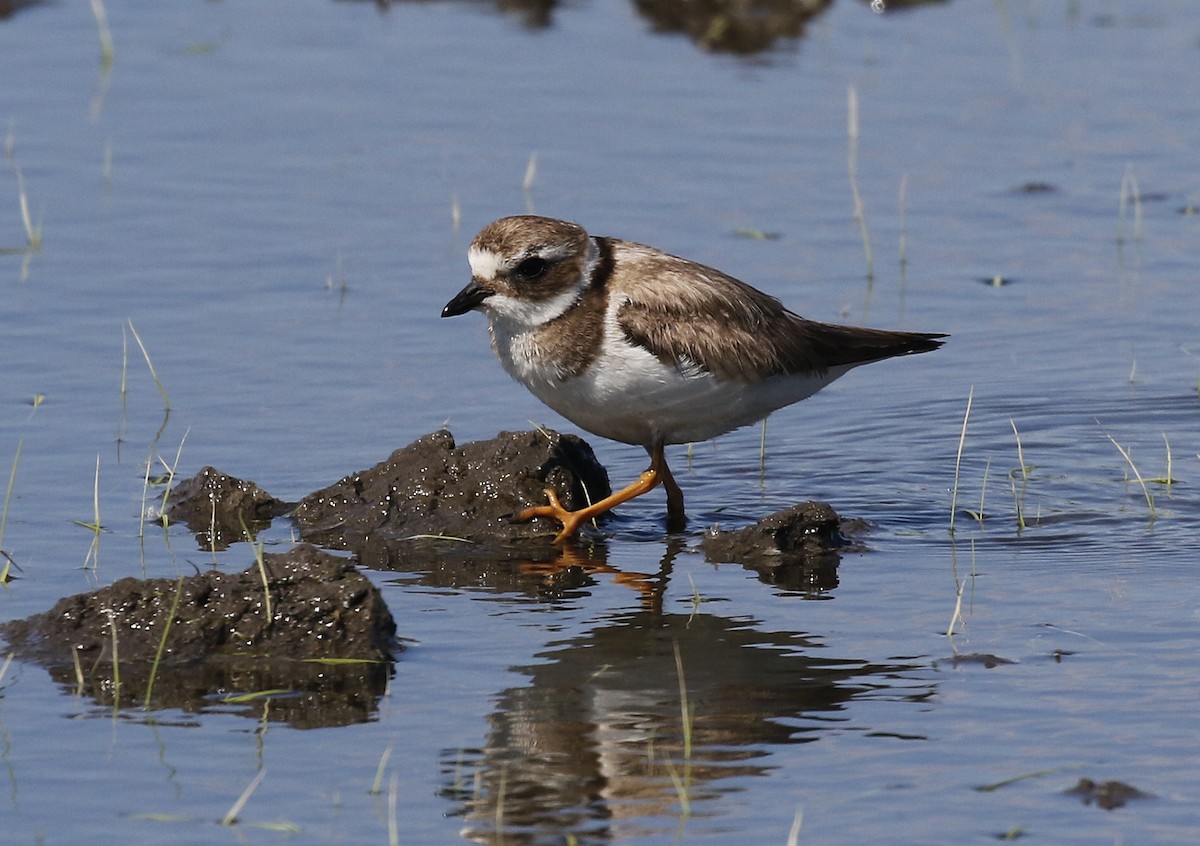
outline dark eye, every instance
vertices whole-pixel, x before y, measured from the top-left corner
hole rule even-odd
[[[543,276],[549,267],[549,263],[541,257],[536,256],[532,256],[525,259],[518,264],[514,270],[515,275],[523,281],[533,281]]]

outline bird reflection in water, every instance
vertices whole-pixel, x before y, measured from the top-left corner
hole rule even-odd
[[[752,620],[723,618],[709,613],[667,614],[644,608],[611,620],[538,656],[542,663],[516,669],[528,682],[499,693],[484,746],[473,749],[447,749],[443,757],[443,794],[457,806],[466,839],[478,843],[561,844],[567,832],[580,843],[606,843],[621,837],[668,833],[718,815],[715,799],[735,787],[730,779],[765,775],[779,765],[770,761],[773,747],[816,741],[830,732],[867,730],[844,713],[847,703],[858,697],[923,698],[931,689],[915,675],[915,665],[883,665],[817,655],[820,639],[796,633],[759,631]]]

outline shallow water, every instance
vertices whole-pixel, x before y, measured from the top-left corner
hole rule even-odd
[[[693,521],[682,549],[663,538],[661,496],[623,508],[590,570],[504,575],[432,561],[420,572],[374,574],[408,643],[365,724],[307,731],[271,719],[270,702],[179,711],[116,710],[76,696],[36,665],[13,662],[0,681],[0,762],[6,843],[225,841],[215,823],[264,769],[235,836],[250,842],[387,842],[391,779],[400,842],[713,842],[783,842],[801,812],[800,842],[964,843],[1019,833],[1046,842],[1193,842],[1200,823],[1194,694],[1200,596],[1194,575],[1200,465],[1200,314],[1197,149],[1200,10],[1193,2],[948,3],[875,16],[867,3],[833,2],[802,34],[749,57],[703,50],[682,34],[660,34],[633,6],[593,2],[532,14],[470,4],[307,3],[110,5],[115,61],[104,68],[86,4],[35,4],[0,22],[0,247],[18,248],[0,256],[0,483],[20,448],[2,545],[21,569],[0,596],[2,620],[44,611],[60,597],[131,575],[174,576],[201,568],[243,569],[254,557],[247,544],[213,556],[182,529],[141,529],[146,459],[189,475],[210,464],[293,500],[448,422],[461,442],[536,423],[573,430],[504,375],[487,349],[482,318],[439,321],[439,308],[466,281],[465,245],[489,219],[530,208],[722,267],[815,318],[953,334],[939,353],[866,367],[768,422],[761,468],[758,427],[671,454]],[[710,564],[694,549],[708,524],[740,525],[809,497],[870,523],[869,551],[844,556],[833,587],[806,591],[767,584],[737,564]],[[1082,777],[1120,780],[1154,796],[1107,811],[1063,793]],[[870,282],[847,172],[847,90],[858,100],[857,174],[875,266]],[[592,439],[615,481],[642,470],[643,451]],[[44,241],[25,254],[19,183]],[[959,472],[954,533],[949,530],[958,443],[969,394],[972,404]],[[691,715],[691,751],[685,750],[676,643]],[[168,415],[136,339],[140,337],[169,398]],[[91,550],[94,490],[105,531]],[[384,796],[368,794],[385,749]],[[278,520],[267,541],[283,547],[293,532]],[[1112,436],[1148,483],[1152,508]],[[960,584],[962,620],[948,639]]]

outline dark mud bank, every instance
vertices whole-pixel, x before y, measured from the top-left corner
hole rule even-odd
[[[164,512],[168,520],[188,525],[202,550],[219,550],[252,537],[281,515],[290,515],[302,542],[287,553],[263,556],[239,573],[206,572],[174,580],[123,579],[100,590],[63,599],[50,611],[0,627],[0,632],[19,656],[44,664],[61,683],[75,686],[105,704],[129,704],[149,697],[153,705],[195,709],[211,706],[213,691],[268,690],[289,704],[274,709],[276,717],[307,726],[368,718],[385,685],[397,647],[396,626],[377,587],[355,567],[414,571],[430,583],[547,593],[572,589],[609,568],[602,536],[555,548],[556,522],[542,518],[518,524],[511,515],[545,500],[545,489],[553,489],[566,507],[576,509],[610,494],[609,478],[585,440],[551,431],[505,432],[490,440],[458,445],[445,430],[425,435],[369,469],[350,474],[294,503],[276,498],[258,486],[208,467],[174,487]],[[827,503],[804,503],[736,531],[707,530],[700,544],[709,561],[742,563],[770,583],[811,590],[833,588],[846,525]],[[686,541],[675,536],[669,544],[663,572]],[[304,708],[306,697],[334,703]],[[317,547],[350,553],[341,558]]]

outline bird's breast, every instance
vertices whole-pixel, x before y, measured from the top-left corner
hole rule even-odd
[[[635,444],[700,442],[760,420],[774,410],[808,396],[844,372],[841,368],[826,374],[778,376],[752,382],[718,376],[694,364],[665,362],[643,347],[612,331],[586,355],[565,355],[555,336],[533,329],[510,331],[502,324],[492,324],[492,345],[505,370],[549,407],[588,432],[614,440]]]

